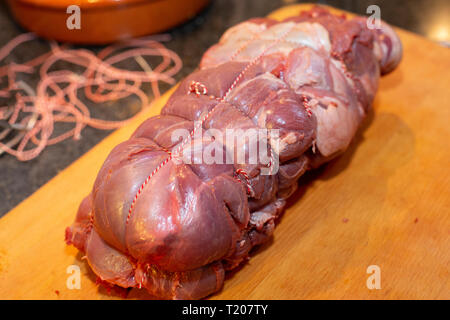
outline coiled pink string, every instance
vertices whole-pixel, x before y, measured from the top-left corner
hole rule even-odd
[[[9,127],[0,132],[0,153],[7,152],[22,161],[30,160],[39,155],[46,146],[58,143],[69,138],[80,139],[82,130],[87,126],[105,130],[115,129],[124,125],[131,121],[149,105],[149,98],[142,88],[145,83],[150,84],[151,92],[156,99],[160,96],[159,82],[175,85],[174,75],[182,68],[182,62],[178,55],[151,37],[131,40],[107,47],[96,54],[89,50],[68,48],[52,42],[50,51],[24,63],[10,63],[0,66],[0,98],[15,98],[14,106],[0,106],[0,120],[7,120]],[[85,102],[78,97],[82,91],[87,100],[96,103],[112,102],[135,95],[140,100],[141,110],[133,117],[120,121],[110,121],[91,117],[89,109]],[[35,34],[27,33],[14,38],[0,50],[0,62],[4,61],[14,49],[23,43],[36,39]],[[40,79],[34,91],[25,81],[17,81],[17,73],[33,73],[39,71]],[[142,70],[132,71],[120,68],[116,64],[134,58]],[[72,70],[56,70],[55,64],[64,61],[81,68],[83,72],[76,72]],[[55,136],[54,131],[56,123],[74,123],[73,128]],[[159,64],[153,68],[148,64],[145,57],[161,57]],[[8,141],[3,141],[13,129],[19,131]]]

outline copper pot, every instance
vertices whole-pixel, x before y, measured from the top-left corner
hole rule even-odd
[[[8,0],[8,3],[15,18],[23,27],[45,38],[67,42],[87,44],[105,44],[127,38],[140,36],[162,32],[192,18],[208,4],[211,0]],[[77,5],[80,9],[80,29],[69,29],[66,22],[73,12],[67,14],[67,8],[72,5]]]

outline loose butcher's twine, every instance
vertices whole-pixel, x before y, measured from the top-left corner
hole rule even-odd
[[[173,76],[182,68],[182,62],[178,55],[157,41],[167,41],[168,36],[153,36],[145,38],[129,40],[122,43],[106,47],[97,54],[87,49],[72,49],[59,45],[55,42],[50,43],[51,51],[23,63],[12,62],[0,65],[0,98],[11,100],[15,99],[15,105],[0,105],[0,141],[0,153],[7,152],[22,161],[34,159],[43,151],[46,146],[55,144],[69,138],[80,139],[82,130],[87,126],[105,130],[115,129],[130,122],[149,106],[149,99],[142,86],[149,83],[152,94],[157,99],[160,95],[159,82],[171,84],[175,83]],[[134,96],[140,100],[141,111],[129,119],[118,121],[108,121],[91,117],[89,108],[78,96],[83,91],[86,100],[96,103],[107,103]],[[11,58],[10,53],[17,47],[26,42],[37,39],[33,33],[27,33],[18,36],[0,49],[0,63]],[[41,75],[35,90],[25,81],[16,79],[22,74],[31,74],[37,72]],[[132,71],[117,67],[118,63],[134,59],[142,69],[138,71]],[[73,123],[74,127],[56,136],[53,131],[58,123]],[[152,69],[145,59],[149,57],[160,57],[161,62]],[[76,72],[72,70],[56,68],[61,62],[70,64],[83,72]]]

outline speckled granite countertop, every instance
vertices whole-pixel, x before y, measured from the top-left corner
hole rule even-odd
[[[9,155],[0,155],[0,216],[3,215],[82,155],[111,132],[86,128],[82,134],[82,139],[78,141],[70,140],[47,148],[36,159],[26,162],[21,162]],[[218,40],[221,34],[232,25],[252,17],[263,16],[284,5],[297,2],[290,0],[213,0],[211,5],[195,19],[171,31],[172,40],[165,44],[180,55],[184,64],[182,71],[176,76],[178,80],[190,73],[195,69],[204,51]],[[381,9],[381,18],[391,24],[421,34],[434,40],[449,40],[449,15],[450,5],[448,0],[331,0],[318,2],[360,14],[365,14],[367,7],[372,4],[377,4]],[[0,47],[14,37],[24,31],[13,21],[3,1],[0,5]],[[36,51],[45,50],[46,46],[45,42],[33,43],[30,47],[14,54],[26,59],[27,55],[35,56]],[[98,116],[106,116],[110,109],[96,110]]]

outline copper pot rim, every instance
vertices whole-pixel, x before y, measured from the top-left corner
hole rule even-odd
[[[24,6],[32,8],[38,8],[43,10],[56,11],[66,10],[66,8],[72,5],[77,5],[83,10],[95,11],[100,10],[112,10],[123,9],[128,8],[133,6],[148,5],[154,3],[168,1],[166,0],[119,0],[115,1],[107,0],[98,0],[94,2],[87,0],[78,1],[74,0],[67,0],[59,1],[49,0],[45,1],[27,0],[7,0],[10,2],[15,2],[16,5]],[[182,1],[187,1],[185,0],[179,0]]]

